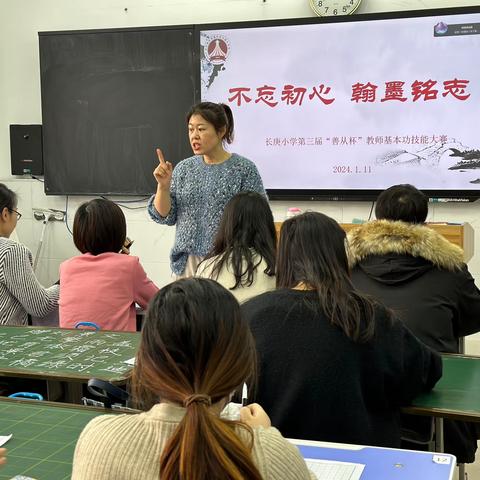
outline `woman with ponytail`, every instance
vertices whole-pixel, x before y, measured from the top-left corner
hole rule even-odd
[[[254,342],[247,324],[242,316],[237,302],[231,293],[214,281],[205,279],[183,279],[166,286],[158,293],[150,304],[132,377],[132,389],[134,398],[140,408],[148,411],[135,415],[110,415],[98,417],[90,422],[80,436],[74,456],[72,480],[213,480],[308,479],[313,478],[298,450],[271,427],[269,418],[260,406],[254,404],[241,409],[239,422],[223,419],[220,414],[233,392],[245,382],[253,380],[256,361]]]
[[[242,191],[254,191],[266,196],[262,180],[255,164],[250,160],[238,154],[227,151],[225,147],[233,142],[234,122],[232,111],[229,106],[221,103],[201,102],[191,108],[187,115],[189,141],[194,155],[181,161],[173,168],[172,163],[166,161],[161,150],[157,148],[158,164],[153,173],[157,183],[157,190],[148,203],[148,213],[155,222],[165,225],[176,225],[175,242],[171,251],[171,268],[177,279],[194,276],[197,267],[210,250],[226,204],[236,194]]]

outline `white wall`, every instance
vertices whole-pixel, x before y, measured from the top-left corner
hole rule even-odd
[[[24,214],[17,227],[18,238],[35,253],[43,223],[33,220],[32,207],[44,207],[65,209],[65,196],[45,196],[42,185],[39,181],[10,176],[9,124],[42,123],[40,99],[40,81],[37,31],[43,31],[144,26],[293,18],[313,16],[307,0],[65,0],[0,0],[0,179],[19,194],[19,210]],[[148,219],[144,209],[125,210],[128,226],[128,235],[136,241],[131,252],[139,256],[150,277],[160,286],[170,282],[169,251],[173,242],[174,228],[156,225]],[[55,222],[48,225],[38,271],[39,278],[47,285],[58,279],[58,266],[64,260],[77,253],[67,230],[63,224]],[[479,1],[457,0],[364,0],[357,12],[361,13],[459,6],[480,5]],[[480,228],[477,202],[473,204],[439,204],[431,207],[430,221],[467,221],[476,229],[476,251],[480,251]],[[320,210],[341,222],[350,222],[354,217],[367,219],[371,204],[366,202],[315,202],[299,204],[294,205],[304,209]],[[287,207],[292,205],[283,202],[271,202],[276,219],[283,219]],[[86,197],[69,197],[69,212],[70,226],[76,208]],[[469,262],[470,271],[480,280],[480,253]],[[471,351],[480,344],[480,336],[471,338],[467,344]]]

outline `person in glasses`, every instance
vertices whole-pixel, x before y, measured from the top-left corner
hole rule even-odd
[[[14,241],[9,238],[21,216],[17,208],[17,195],[4,184],[0,184],[0,325],[26,325],[29,314],[38,317],[44,317],[58,308],[59,285],[54,285],[48,288],[44,288],[35,276],[32,265],[32,255],[29,249],[24,245]]]

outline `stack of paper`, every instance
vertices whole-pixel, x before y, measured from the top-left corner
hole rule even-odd
[[[362,474],[364,469],[365,465],[352,463],[334,461],[311,459],[306,459],[306,463],[308,467],[316,476],[320,480],[360,480]]]

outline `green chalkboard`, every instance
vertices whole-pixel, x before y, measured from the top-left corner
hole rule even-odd
[[[39,378],[50,380],[79,381],[84,382],[93,377],[113,382],[118,382],[125,379],[131,367],[124,362],[135,356],[140,340],[140,334],[135,332],[122,332],[75,330],[54,328],[30,327],[0,326],[0,376]]]
[[[40,65],[43,127],[43,154],[45,169],[45,194],[98,194],[150,195],[156,190],[156,183],[152,173],[158,162],[155,152],[155,147],[161,147],[167,159],[174,163],[192,155],[187,133],[186,114],[196,99],[196,86],[197,70],[195,66],[193,26],[170,26],[141,28],[39,33]]]
[[[13,435],[5,446],[8,450],[8,462],[0,471],[0,480],[10,479],[17,475],[29,476],[37,479],[62,480],[70,479],[74,449],[78,438],[85,425],[93,418],[106,412],[86,407],[76,407],[46,402],[32,402],[7,399],[0,399],[0,435]]]

